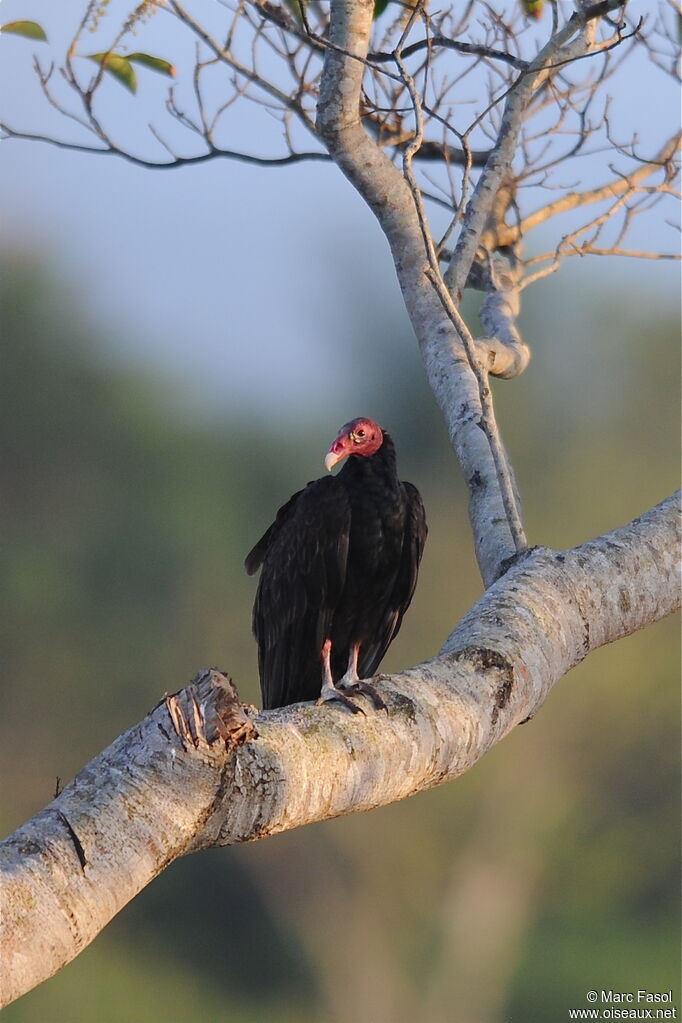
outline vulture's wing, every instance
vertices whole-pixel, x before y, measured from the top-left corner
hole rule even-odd
[[[400,629],[403,617],[411,602],[417,581],[419,567],[427,535],[427,527],[423,503],[417,487],[404,481],[401,485],[405,507],[405,521],[401,557],[394,583],[387,597],[384,614],[371,641],[363,645],[360,654],[358,669],[361,678],[369,678],[374,675],[390,644]]]
[[[321,648],[345,582],[350,524],[350,507],[344,485],[335,477],[325,477],[308,485],[280,509],[275,521],[246,559],[247,570],[255,571],[261,564],[261,574],[253,610],[253,630],[258,644],[260,677],[264,709],[318,697],[322,681]]]
[[[293,495],[278,511],[274,521],[245,558],[245,569],[248,575],[253,575],[261,566],[271,543],[282,527],[285,521],[293,510],[295,504],[303,492],[303,489]]]

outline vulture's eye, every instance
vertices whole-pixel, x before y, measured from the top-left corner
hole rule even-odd
[[[357,430],[356,433],[357,438],[363,439],[365,437],[365,433],[364,429],[360,428],[362,429]]]

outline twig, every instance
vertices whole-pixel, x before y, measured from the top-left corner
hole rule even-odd
[[[598,248],[587,242],[576,248],[574,253],[567,254],[588,255],[604,255],[633,258],[655,260],[682,260],[682,255],[678,253],[656,253],[648,251],[634,250],[625,250],[618,248]]]
[[[516,501],[510,470],[500,438],[495,418],[491,392],[486,371],[477,359],[474,340],[454,303],[451,298],[440,274],[438,260],[420,193],[411,164],[413,156],[419,149],[423,136],[423,114],[414,81],[408,72],[397,48],[393,56],[412,100],[416,122],[416,130],[413,140],[406,148],[403,155],[403,171],[414,200],[416,210],[425,245],[429,265],[425,272],[462,341],[470,367],[477,380],[481,409],[480,424],[487,438],[494,464],[499,487],[510,531],[517,554],[528,547]]]
[[[628,175],[622,175],[602,186],[583,192],[572,192],[527,216],[518,225],[500,229],[500,244],[506,245],[511,244],[531,230],[557,215],[587,205],[594,204],[609,198],[614,198],[644,180],[656,171],[670,163],[682,140],[682,135],[676,134],[662,148],[657,155]]]
[[[279,157],[263,157],[241,152],[212,147],[208,152],[188,157],[177,156],[171,161],[159,162],[137,156],[111,144],[100,147],[84,145],[37,134],[18,131],[0,122],[0,130],[6,138],[45,142],[58,148],[92,154],[118,156],[136,165],[158,169],[170,169],[192,164],[196,164],[219,158],[233,159],[244,163],[265,166],[279,166],[311,160],[329,162],[331,157],[325,152],[295,152]]]
[[[586,45],[584,34],[594,32],[593,19],[622,5],[618,0],[602,0],[602,2],[575,12],[564,26],[552,38],[504,94],[496,99],[488,109],[506,98],[503,117],[495,146],[472,195],[453,256],[444,278],[447,289],[452,294],[458,294],[463,288],[470,271],[480,239],[501,182],[511,165],[521,128],[523,113],[532,97],[533,91],[548,76],[547,66],[553,62],[576,33],[581,33],[564,52],[565,61],[569,61],[583,53]]]
[[[499,60],[519,70],[525,70],[528,66],[527,62],[506,52],[482,45],[462,42],[440,35],[434,35],[427,38],[420,40],[401,50],[402,57],[406,58],[423,49],[439,48],[450,49],[463,54],[477,56],[492,60]],[[367,59],[373,63],[379,63],[388,62],[395,59],[394,52],[369,52]]]

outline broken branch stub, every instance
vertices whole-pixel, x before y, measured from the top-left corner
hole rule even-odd
[[[245,742],[258,737],[258,733],[247,711],[248,705],[241,704],[236,686],[228,675],[216,668],[200,670],[186,687],[173,694],[166,694],[165,701],[172,724],[185,749],[191,746],[197,749],[203,746],[212,747],[220,740],[224,743],[226,751],[230,752]],[[257,708],[251,708],[255,714]]]

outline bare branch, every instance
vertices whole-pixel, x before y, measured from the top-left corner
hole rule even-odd
[[[547,69],[561,54],[563,60],[569,61],[589,50],[594,28],[589,24],[596,15],[588,13],[606,7],[609,11],[622,5],[615,0],[604,0],[604,2],[574,13],[564,27],[555,34],[508,91],[502,121],[495,146],[479,179],[469,204],[457,245],[445,276],[445,282],[451,294],[460,294],[469,275],[480,239],[497,193],[505,176],[509,175],[522,124],[523,114],[531,99],[534,89],[543,84],[548,73]],[[578,39],[568,45],[573,36],[580,32]]]
[[[318,109],[318,129],[333,158],[374,211],[389,241],[407,308],[417,336],[433,391],[446,419],[450,435],[470,488],[470,513],[478,561],[486,586],[501,573],[504,563],[516,554],[517,548],[500,489],[499,478],[490,443],[480,421],[483,414],[477,378],[470,365],[461,339],[428,280],[430,233],[415,205],[415,197],[405,178],[366,133],[358,117],[362,83],[362,62],[346,56],[345,51],[352,47],[359,58],[365,54],[371,28],[373,4],[367,0],[332,1],[331,40],[335,44],[325,57]]]
[[[654,260],[681,260],[682,256],[678,253],[658,253],[642,250],[624,250],[617,247],[601,248],[594,246],[586,242],[576,249],[575,254],[580,255],[603,255]]]
[[[561,198],[525,217],[518,225],[504,228],[500,231],[500,244],[506,245],[512,244],[538,226],[558,215],[577,208],[597,203],[618,196],[644,181],[654,173],[662,169],[666,169],[679,149],[682,136],[678,133],[671,138],[654,157],[629,174],[621,175],[604,185],[584,192],[570,192]]]
[[[403,49],[401,54],[405,59],[424,49],[431,51],[438,48],[450,49],[462,54],[479,56],[491,60],[499,60],[519,70],[525,70],[528,66],[527,62],[509,53],[482,45],[463,42],[452,39],[437,34],[420,40]],[[370,52],[367,59],[373,63],[391,62],[394,58],[394,53]]]
[[[412,99],[417,127],[413,140],[405,149],[403,159],[404,174],[411,191],[423,237],[429,265],[426,273],[463,343],[470,367],[477,380],[481,410],[481,424],[489,443],[508,524],[517,553],[525,549],[527,543],[521,520],[510,468],[498,431],[486,369],[482,367],[478,359],[473,338],[452,300],[441,276],[437,257],[421,196],[411,165],[412,157],[421,147],[423,136],[423,118],[421,105],[413,79],[408,73],[400,52],[397,48],[393,56]]]
[[[172,161],[158,162],[137,156],[110,144],[105,147],[88,146],[57,139],[47,136],[18,131],[5,124],[0,123],[0,131],[6,137],[47,143],[58,148],[90,154],[105,154],[118,156],[136,165],[157,169],[168,169],[205,162],[212,159],[225,158],[262,166],[279,166],[306,161],[329,161],[329,155],[324,152],[295,152],[281,157],[263,157],[246,153],[218,148],[212,148],[208,152],[188,157],[174,155]]]
[[[527,368],[531,355],[530,349],[520,335],[517,324],[520,313],[520,288],[522,268],[514,254],[494,253],[487,252],[487,264],[485,273],[476,268],[482,280],[478,286],[487,293],[479,312],[482,324],[488,332],[488,336],[474,339],[479,359],[491,375],[505,379],[512,379],[520,375]],[[468,283],[471,287],[471,278]]]
[[[185,24],[226,64],[239,74],[275,99],[283,109],[289,109],[294,112],[309,131],[314,135],[316,131],[311,120],[299,102],[283,91],[266,78],[258,74],[255,70],[237,59],[232,52],[226,49],[206,30],[201,26],[177,0],[168,0],[168,8]]]
[[[536,714],[557,680],[592,651],[672,612],[678,607],[679,494],[627,525],[568,552],[538,549],[526,555],[490,588],[456,628],[438,657],[402,673],[375,680],[387,705],[387,714],[354,715],[305,703],[261,714],[254,723],[223,672],[201,672],[190,687],[164,700],[142,721],[86,766],[53,802],[0,845],[0,879],[3,910],[0,926],[2,1004],[7,1004],[48,977],[85,948],[121,908],[175,859],[189,852],[259,839],[315,821],[373,809],[460,776],[516,726]]]

